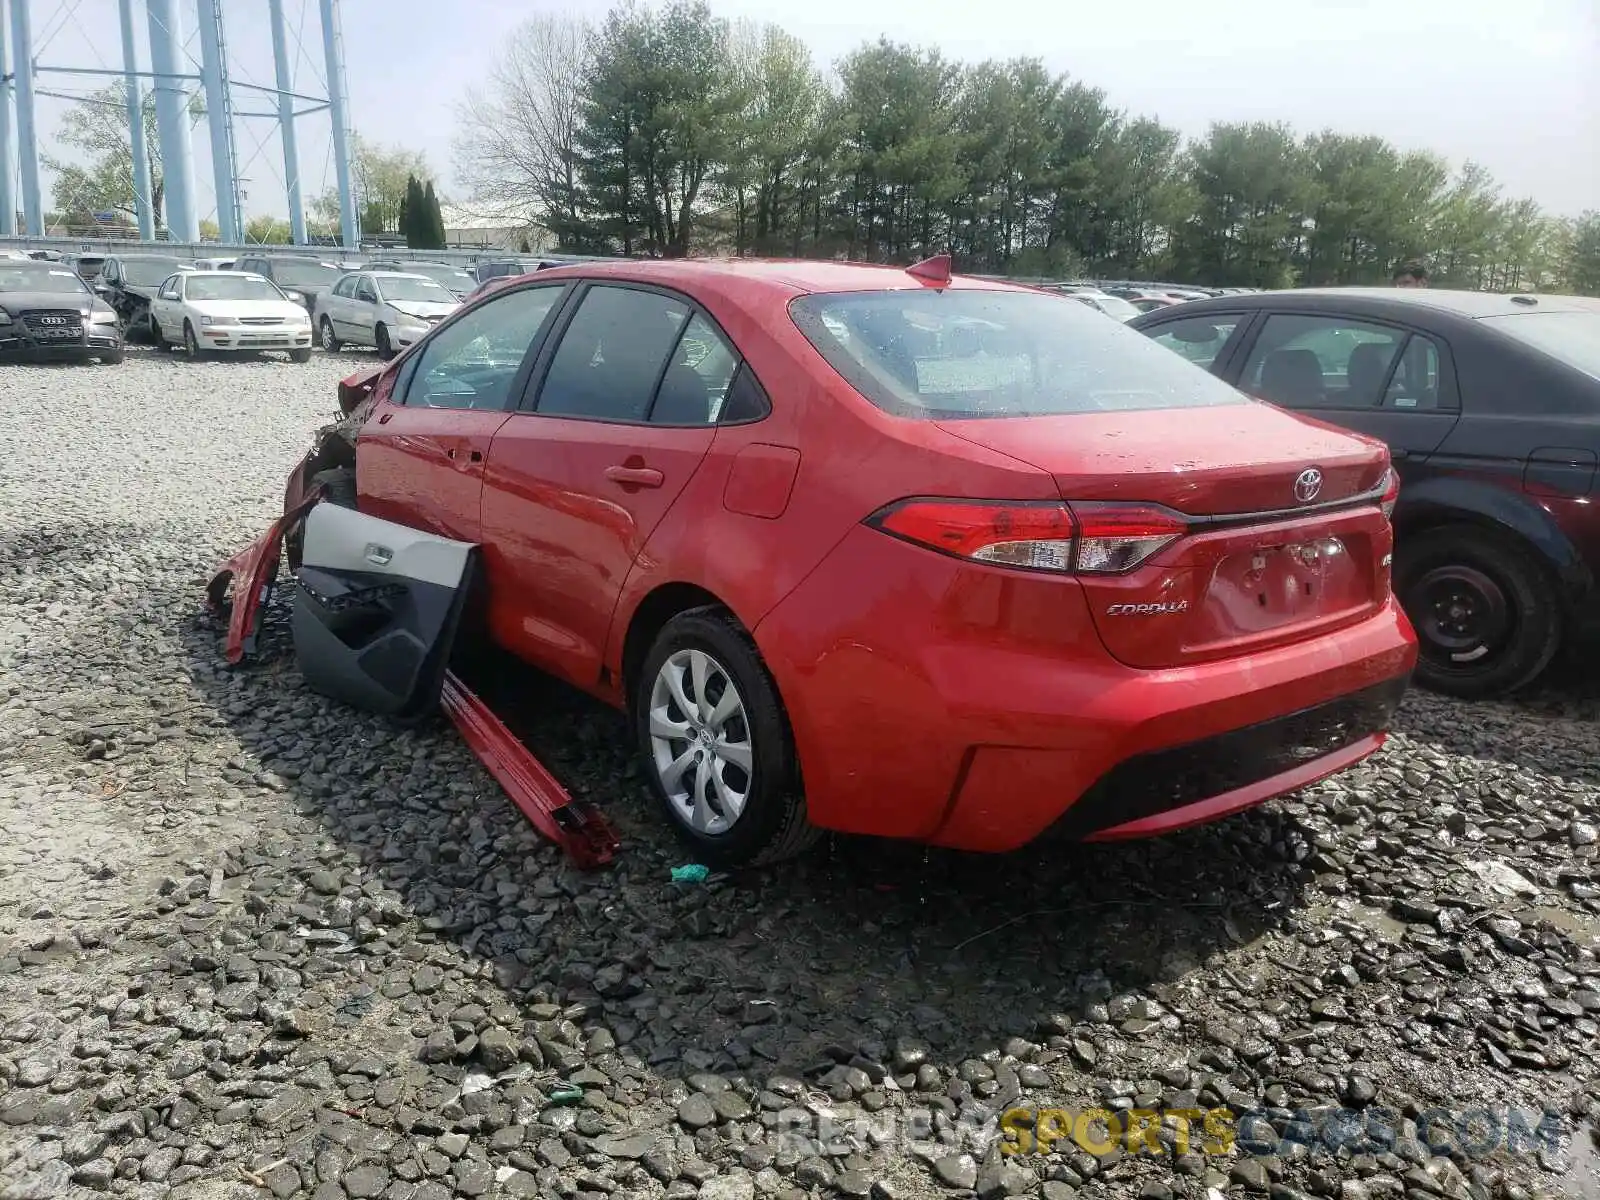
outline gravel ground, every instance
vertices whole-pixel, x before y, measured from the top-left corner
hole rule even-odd
[[[290,658],[280,610],[270,616],[262,664],[229,672],[200,600],[207,572],[277,514],[284,474],[334,407],[333,383],[362,357],[196,364],[138,351],[121,368],[0,368],[0,1151],[0,1197],[87,1194],[445,1200],[450,1194],[579,1197],[955,1196],[1336,1198],[1597,1195],[1589,1115],[1600,1099],[1599,689],[1583,675],[1514,704],[1466,705],[1413,695],[1386,752],[1336,780],[1216,826],[1157,842],[1107,847],[1046,846],[992,860],[840,838],[801,862],[754,878],[671,884],[677,851],[649,812],[617,718],[543,680],[524,680],[526,736],[578,796],[607,803],[627,843],[614,870],[585,877],[540,842],[447,727],[398,734],[307,693]],[[993,1120],[1003,1109],[1231,1109],[1265,1114],[1233,1152],[1170,1154],[1001,1155]],[[1414,1118],[1433,1108],[1505,1115],[1508,1105],[1553,1136],[1490,1152],[1492,1137],[1429,1149]],[[1335,1150],[1304,1132],[1332,1112],[1350,1136]]]

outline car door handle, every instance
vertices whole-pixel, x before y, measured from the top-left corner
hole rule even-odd
[[[607,479],[624,487],[657,488],[663,485],[664,479],[662,472],[653,468],[615,465],[605,469],[604,475]]]

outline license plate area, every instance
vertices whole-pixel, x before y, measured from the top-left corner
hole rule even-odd
[[[49,341],[74,340],[81,339],[83,335],[83,328],[80,324],[73,326],[45,326],[32,331],[36,339]]]

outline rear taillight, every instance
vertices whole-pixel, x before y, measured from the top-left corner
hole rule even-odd
[[[952,499],[917,499],[894,504],[869,518],[867,524],[897,538],[960,558],[995,565],[1058,573],[1117,574],[1131,570],[1183,535],[1188,525],[1180,515],[1152,505],[1097,503],[1067,505],[1059,502],[995,502]]]
[[[1400,488],[1400,480],[1397,472],[1391,466],[1386,472],[1384,479],[1384,488],[1380,501],[1382,509],[1386,518],[1392,518],[1398,499]]]

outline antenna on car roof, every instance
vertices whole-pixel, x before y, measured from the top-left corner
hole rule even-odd
[[[952,257],[948,252],[925,259],[906,268],[906,273],[925,282],[938,285],[949,284],[952,276]]]

